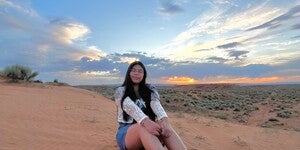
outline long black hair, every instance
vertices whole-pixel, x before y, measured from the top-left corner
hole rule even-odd
[[[127,71],[124,82],[123,82],[122,86],[125,87],[125,91],[121,101],[121,107],[123,110],[123,103],[125,98],[129,96],[131,100],[135,101],[136,100],[138,99],[134,91],[133,83],[130,77],[130,73],[132,68],[136,65],[140,65],[143,68],[144,74],[142,81],[139,84],[139,86],[138,91],[141,97],[145,102],[146,106],[146,110],[144,112],[150,119],[154,121],[156,116],[150,106],[152,89],[151,91],[148,84],[146,84],[147,71],[146,71],[145,67],[142,62],[138,61],[134,61],[136,62],[131,63],[128,68]],[[128,115],[124,110],[123,114],[123,118],[127,121],[128,119]]]

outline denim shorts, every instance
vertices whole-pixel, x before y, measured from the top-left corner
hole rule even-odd
[[[127,133],[128,128],[133,124],[119,123],[119,127],[116,135],[116,140],[118,145],[120,149],[121,150],[126,150],[125,141],[125,137]]]

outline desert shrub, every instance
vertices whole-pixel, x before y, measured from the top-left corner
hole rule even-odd
[[[287,111],[278,112],[277,115],[278,117],[285,118],[290,118],[292,114],[292,112],[285,110]]]
[[[228,119],[227,115],[223,114],[215,114],[214,117],[219,119],[226,120]]]
[[[198,135],[194,138],[196,139],[203,140],[207,139],[205,137],[201,135]]]
[[[38,74],[38,72],[32,72],[32,70],[28,67],[23,65],[19,65],[18,64],[14,65],[8,66],[3,70],[2,74],[7,77],[13,80],[14,81],[22,80],[26,81],[30,81],[35,78]]]
[[[238,136],[237,137],[233,139],[234,140],[232,141],[238,145],[243,146],[247,146],[247,143]]]
[[[54,79],[53,82],[55,83],[59,83],[58,80],[59,79]]]
[[[269,121],[276,122],[279,122],[279,120],[275,118],[269,118],[268,122]]]
[[[39,80],[35,80],[32,82],[37,83],[43,83],[43,81]]]

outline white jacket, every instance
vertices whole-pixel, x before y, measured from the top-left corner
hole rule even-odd
[[[127,97],[124,99],[123,106],[124,110],[122,110],[121,105],[121,100],[123,96],[125,91],[125,87],[118,87],[116,90],[115,94],[114,96],[117,107],[118,115],[118,122],[123,123],[132,123],[133,121],[133,119],[137,121],[139,123],[148,116],[143,113],[143,112],[137,104],[137,102],[139,103],[143,103],[145,102],[141,99],[134,102],[129,98],[131,97]],[[154,92],[151,93],[151,100],[150,105],[158,120],[159,120],[164,117],[168,117],[160,102],[159,95],[155,87],[150,85],[150,89]],[[129,116],[126,122],[123,118],[123,111],[125,111]]]

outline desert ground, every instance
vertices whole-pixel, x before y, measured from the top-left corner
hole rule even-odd
[[[117,128],[115,103],[110,98],[96,92],[64,85],[64,86],[36,83],[9,83],[1,81],[0,84],[0,150],[45,150],[49,149],[64,150],[118,150],[115,139],[115,132]],[[163,105],[167,107],[169,118],[173,127],[181,137],[189,150],[200,150],[204,149],[209,150],[300,150],[300,141],[299,122],[295,122],[291,121],[293,118],[297,118],[298,102],[293,103],[292,107],[285,107],[293,113],[287,118],[283,118],[273,117],[280,123],[285,123],[283,119],[291,119],[286,128],[277,128],[277,125],[273,126],[260,126],[255,122],[261,122],[266,117],[246,118],[247,122],[235,122],[231,120],[231,116],[227,116],[228,119],[219,119],[223,117],[213,117],[209,115],[200,115],[199,113],[204,111],[195,112],[194,108],[188,106],[193,103],[189,102],[182,106],[171,105],[174,100],[167,97],[163,90],[169,90],[169,89],[160,90]],[[259,108],[269,106],[270,102],[263,101],[264,104],[257,105],[259,111],[249,111],[250,117],[256,113],[259,115],[264,114],[266,110]],[[228,108],[224,106],[223,110],[217,110],[221,115],[221,111],[229,111],[236,108]],[[234,112],[241,113],[247,111],[242,109]],[[178,110],[186,107],[190,109]],[[191,95],[196,97],[195,93]]]
[[[161,102],[165,108],[170,112],[181,113],[186,113],[217,118],[244,125],[256,126],[268,128],[274,128],[287,130],[300,131],[300,84],[262,85],[248,85],[222,84],[199,84],[197,85],[184,85],[162,86],[157,86]],[[99,93],[112,100],[113,100],[113,96],[116,86],[76,86],[78,87]]]

